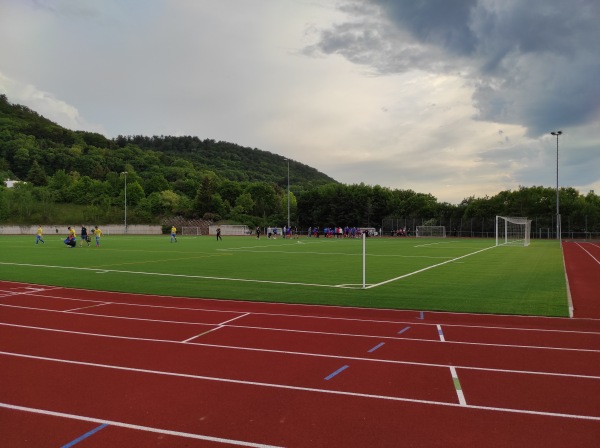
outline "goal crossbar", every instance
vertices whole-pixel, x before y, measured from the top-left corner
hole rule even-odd
[[[525,217],[512,217],[496,216],[495,232],[496,240],[496,246],[502,245],[527,246],[530,244],[531,225],[531,220]]]

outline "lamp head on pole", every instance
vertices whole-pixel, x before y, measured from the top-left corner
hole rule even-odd
[[[558,131],[554,132],[551,132],[551,135],[558,136],[562,134],[562,131]]]

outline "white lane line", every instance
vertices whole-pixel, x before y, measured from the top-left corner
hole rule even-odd
[[[0,403],[0,407],[7,409],[64,418],[102,424],[136,430],[174,436],[234,445],[255,448],[279,448],[275,446],[250,442],[209,436],[151,427],[126,423],[110,420],[101,419],[73,414],[66,413],[21,406],[4,403]]]
[[[447,368],[448,364],[440,364],[408,361],[370,358],[314,353],[247,347],[234,346],[218,344],[194,343],[192,344],[203,347],[257,352],[262,353],[271,353],[296,356],[302,356],[322,358],[373,362],[385,364],[394,364],[422,366],[440,368]],[[183,342],[174,340],[170,340],[123,336],[109,335],[63,330],[39,327],[0,323],[0,326],[14,327],[35,330],[105,338],[150,342],[173,344],[182,344]],[[468,366],[455,366],[458,368],[470,370],[522,374],[578,378],[595,379],[600,380],[600,375],[590,375],[550,372],[519,370],[503,369]]]
[[[234,299],[214,299],[191,297],[157,295],[153,295],[131,292],[122,292],[114,291],[94,290],[60,287],[44,287],[48,290],[54,290],[94,292],[105,295],[117,296],[121,295],[130,296],[136,296],[144,298],[167,298],[198,303],[207,302],[219,304],[226,303],[239,305],[239,301]],[[313,310],[324,309],[330,310],[334,309],[372,311],[394,313],[409,313],[415,311],[407,310],[386,308],[354,307],[339,305],[320,305],[296,303],[277,303],[260,301],[244,302],[251,306],[255,304],[262,306],[267,305],[271,307],[288,308],[288,307],[299,308],[305,308]],[[580,322],[600,322],[600,318],[575,318],[555,316],[525,315],[496,314],[495,316],[500,318],[521,319],[537,319],[543,321],[566,321],[571,323],[575,321]],[[437,316],[466,316],[470,317],[481,318],[481,314],[477,313],[461,312],[435,311],[428,311],[428,313]],[[66,300],[88,300],[45,295],[39,294],[43,297],[58,298]],[[295,316],[295,314],[271,313],[252,313],[257,314]],[[143,306],[154,306],[152,305],[132,304],[128,303],[114,302],[116,304]],[[523,328],[518,328],[490,326],[481,328],[505,328],[518,330]],[[225,312],[233,312],[224,310],[205,309],[206,311]],[[297,315],[305,317],[328,318],[327,316],[311,316]],[[562,330],[547,330],[539,329],[539,331],[564,331]],[[12,280],[7,283],[16,284]],[[455,325],[458,326],[470,326],[468,325]],[[21,285],[29,285],[24,283]]]
[[[439,337],[441,342],[445,342],[445,338],[443,332],[441,328],[441,325],[436,325]]]
[[[599,260],[586,249],[579,243],[576,244],[583,250],[599,265],[600,265],[600,260]]]
[[[247,316],[251,314],[252,313],[248,313],[250,312],[246,313],[228,320],[220,323],[219,325],[223,326],[226,325],[226,324],[236,320]]]
[[[0,355],[16,357],[52,362],[101,368],[124,371],[193,379],[217,382],[237,384],[270,388],[320,393],[325,394],[367,398],[392,401],[416,403],[441,406],[468,408],[510,413],[536,415],[567,418],[572,419],[600,421],[600,416],[594,416],[537,411],[473,405],[444,402],[436,401],[362,393],[294,386],[280,384],[238,380],[223,378],[189,374],[134,368],[115,365],[92,363],[36,356],[4,352],[0,350]]]
[[[190,342],[195,339],[205,335],[209,333],[222,328],[228,323],[233,321],[244,317],[252,313],[245,313],[245,314],[238,316],[218,324],[218,326],[209,330],[194,336],[183,341],[182,342],[186,343]]]
[[[466,401],[462,389],[456,370],[454,366],[449,366],[454,385],[460,405],[462,406],[466,406]]]
[[[436,343],[440,341],[434,339],[412,338],[401,338],[390,336],[359,334],[330,332],[267,327],[263,327],[243,325],[231,325],[228,327],[235,328],[270,331],[275,331],[310,334],[331,335],[347,337],[381,338],[395,340],[430,342]],[[579,348],[543,346],[535,346],[508,344],[487,343],[481,342],[451,341],[443,341],[449,344],[516,348],[565,351],[586,352],[600,352],[600,350]],[[202,325],[207,326],[220,325],[213,323],[190,322],[127,317],[94,313],[71,312],[70,314],[101,318],[131,320],[136,321],[166,323],[189,325]],[[0,307],[6,307],[58,313],[64,313],[64,311],[49,309],[33,308],[16,305],[0,304]]]
[[[100,303],[92,305],[85,306],[83,307],[75,308],[64,310],[61,312],[68,313],[72,313],[86,309],[104,306],[106,305],[110,305],[111,304],[106,302],[104,303]]]
[[[435,320],[432,322],[422,322],[416,323],[412,320],[370,319],[328,316],[307,315],[301,314],[256,312],[251,311],[250,314],[265,316],[279,317],[279,316],[338,321],[407,324],[432,326],[436,325]],[[236,314],[243,313],[247,311],[225,310],[221,310],[206,308],[196,308],[156,305],[116,302],[87,299],[81,299],[34,294],[37,296],[60,300],[81,301],[117,305],[154,308],[179,310],[186,311],[195,311]],[[465,328],[497,329],[502,330],[527,331],[536,332],[563,333],[586,334],[600,334],[600,330],[596,332],[590,331],[564,330],[557,329],[529,328],[489,325],[479,325],[446,323],[442,324],[446,326]],[[551,318],[543,316],[510,316],[508,317],[523,318],[556,319],[563,319],[561,318]],[[446,314],[471,315],[467,313],[444,313]],[[387,310],[401,312],[406,310]],[[39,309],[41,308],[26,307],[33,309]],[[111,292],[105,295],[116,294]],[[570,322],[578,319],[570,319]],[[364,310],[371,310],[368,307]],[[289,304],[279,304],[282,305],[291,305]],[[588,319],[579,319],[580,320],[590,320]],[[314,306],[312,305],[303,305],[306,306]]]
[[[205,335],[216,330],[223,328],[223,327],[224,326],[220,325],[216,327],[204,332],[189,338],[181,342],[186,343],[188,343],[194,340],[195,339]]]

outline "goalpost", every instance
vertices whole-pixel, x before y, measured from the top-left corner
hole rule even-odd
[[[446,231],[445,226],[416,226],[416,231],[415,233],[416,237],[435,237],[446,238]]]
[[[495,227],[496,239],[496,246],[503,245],[510,245],[527,246],[530,244],[531,224],[532,221],[525,217],[510,217],[496,216],[496,223]]]
[[[193,227],[187,226],[181,228],[181,234],[182,236],[195,235],[197,236],[202,235],[200,227]]]

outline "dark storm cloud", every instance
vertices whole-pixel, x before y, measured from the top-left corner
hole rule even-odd
[[[523,125],[531,136],[538,136],[554,129],[586,124],[600,116],[600,33],[600,1],[593,0],[346,0],[341,7],[352,19],[322,32],[318,43],[306,51],[318,51],[328,54],[340,54],[355,63],[367,66],[382,74],[400,73],[412,70],[422,70],[442,74],[461,75],[473,89],[473,102],[478,111],[477,119]]]

